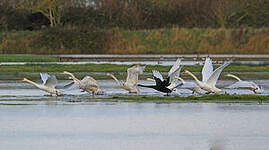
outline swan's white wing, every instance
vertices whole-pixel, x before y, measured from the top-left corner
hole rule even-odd
[[[132,86],[136,84],[137,84],[138,80],[139,72],[131,71],[132,72],[129,71],[127,76],[125,84]]]
[[[176,81],[177,84],[179,81],[175,79],[175,77],[180,75],[181,70],[183,66],[181,66],[177,69],[179,70],[177,70],[171,74],[170,73],[169,80],[170,84],[171,82]]]
[[[229,61],[225,63],[221,66],[217,68],[209,78],[206,83],[209,85],[214,86],[215,86],[218,79],[223,69],[229,65],[230,63],[231,65],[232,60]]]
[[[48,73],[40,73],[41,78],[43,82],[43,85],[45,85],[47,81],[50,76]]]
[[[181,69],[183,66],[180,66],[181,62],[181,60],[182,59],[178,58],[171,68],[168,73],[169,79],[169,83],[175,82],[176,85],[179,84],[178,80],[175,80],[175,76],[179,76]]]
[[[173,65],[171,69],[169,70],[168,75],[169,76],[170,76],[178,70],[180,66],[181,60],[179,57]]]
[[[257,86],[254,82],[244,81],[238,81],[233,84],[229,86],[228,86],[224,88],[231,89],[246,89],[259,88],[258,85]]]
[[[159,71],[155,70],[151,71],[153,72],[153,76],[161,80],[161,81],[165,81],[164,80],[162,76]]]
[[[137,66],[134,66],[130,68],[127,69],[127,76],[125,85],[126,84],[127,84],[131,86],[135,86],[133,85],[137,84],[138,80],[139,74],[142,74],[145,68],[145,66],[135,65]]]
[[[77,82],[73,81],[71,82],[66,85],[65,84],[63,88],[69,91],[70,90],[79,89],[79,84]]]
[[[98,83],[95,79],[90,76],[86,76],[81,80],[81,84],[83,84],[80,86],[87,87],[89,86],[98,87]]]
[[[44,85],[48,87],[55,88],[55,86],[56,86],[58,82],[55,76],[53,75],[51,76],[49,76],[48,79],[47,79],[45,84]]]
[[[213,73],[213,65],[211,60],[208,56],[205,61],[205,63],[202,70],[202,81],[205,82],[206,82]]]
[[[146,66],[142,66],[138,65],[136,67],[138,68],[139,72],[139,74],[143,74],[144,70],[145,70]]]

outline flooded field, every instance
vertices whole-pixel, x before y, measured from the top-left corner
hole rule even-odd
[[[0,129],[0,143],[1,149],[18,150],[45,150],[49,149],[66,150],[88,149],[95,150],[146,150],[150,149],[159,150],[208,150],[211,148],[218,150],[262,150],[269,149],[269,105],[219,104],[208,104],[200,103],[196,104],[182,103],[163,104],[145,103],[140,103],[90,102],[92,103],[73,105],[42,105],[0,105],[1,114],[0,119],[1,124]]]
[[[251,104],[229,104],[207,103],[164,103],[160,104],[151,102],[139,103],[133,102],[129,103],[125,102],[105,101],[91,101],[83,100],[93,96],[79,90],[72,90],[64,91],[65,95],[60,97],[52,97],[28,84],[13,80],[1,80],[0,83],[0,148],[12,150],[45,150],[49,149],[66,150],[88,149],[95,150],[146,150],[150,149],[159,150],[208,150],[212,147],[212,150],[262,150],[269,149],[269,104],[267,103],[260,105],[255,103]],[[113,80],[99,80],[100,86],[105,90],[105,95],[96,97],[104,97],[116,95],[129,95],[128,92],[122,89]],[[269,80],[255,80],[255,82],[261,85],[265,91],[262,95],[268,95],[269,87]],[[151,89],[141,88],[141,95],[150,95],[161,96],[165,95]],[[225,90],[231,94],[253,94],[250,90]],[[224,87],[233,83],[235,81],[225,80],[221,80],[218,84],[219,87]],[[182,96],[188,96],[192,94],[192,91],[185,89],[180,89],[178,94]],[[70,81],[63,80],[59,80],[60,86],[66,85]],[[144,84],[153,84],[149,81],[139,81]]]
[[[47,93],[36,88],[32,85],[16,80],[4,80],[0,81],[0,100],[8,100],[9,103],[11,101],[9,100],[32,99],[38,99],[50,96]],[[99,83],[101,88],[103,89],[105,93],[104,98],[105,96],[118,95],[137,95],[135,94],[130,94],[125,90],[118,86],[115,81],[111,80],[98,80]],[[72,89],[68,90],[62,89],[62,90],[65,95],[62,99],[67,98],[74,98],[74,99],[78,96],[92,97],[90,96],[92,95],[86,92],[81,92],[81,90],[77,89]],[[166,94],[164,94],[154,90],[154,89],[139,87],[141,93],[138,95],[149,95],[162,96]],[[255,80],[255,82],[261,86],[263,90],[263,94],[261,95],[268,95],[269,93],[269,80]],[[226,93],[233,94],[253,94],[253,92],[249,90],[243,89],[238,90],[230,89],[223,89]],[[173,93],[170,95],[174,95],[187,96],[192,95],[192,91],[188,89],[183,88],[179,88],[178,92],[177,93]],[[220,80],[217,85],[219,87],[223,88],[235,82],[236,81],[228,80]],[[59,83],[59,87],[62,87],[70,82],[71,81],[65,80],[60,80]],[[141,80],[143,81],[139,81],[139,83],[150,85],[154,84],[153,82],[149,81]],[[194,80],[186,80],[186,82],[191,82]]]

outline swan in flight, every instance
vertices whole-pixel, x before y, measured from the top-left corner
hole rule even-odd
[[[55,89],[55,88],[57,84],[57,80],[55,76],[53,74],[52,76],[47,73],[40,73],[41,78],[43,82],[43,84],[38,84],[32,81],[25,78],[22,79],[23,82],[27,82],[35,86],[41,90],[42,90],[51,94],[54,96],[55,95],[57,96],[62,95],[61,91],[57,89]]]
[[[209,92],[210,93],[220,93],[222,90],[216,87],[216,83],[223,69],[229,65],[230,63],[231,65],[232,60],[229,61],[225,63],[222,66],[218,67],[213,73],[213,65],[211,60],[208,56],[205,61],[205,63],[202,70],[202,81],[199,81],[196,76],[187,70],[184,71],[183,74],[187,74],[194,78],[195,81],[200,88],[204,90]]]
[[[87,91],[85,92],[92,93],[93,95],[95,94],[100,95],[104,93],[99,87],[99,85],[97,81],[93,78],[90,76],[86,76],[81,80],[77,79],[72,73],[65,71],[62,73],[65,74],[69,76],[69,79],[71,79],[74,81],[65,86],[65,88],[68,88],[75,84],[75,86],[79,86],[77,87],[83,91],[81,92]]]
[[[155,81],[155,85],[145,85],[137,84],[137,86],[149,88],[152,88],[158,91],[165,93],[170,93],[174,91],[176,92],[177,90],[176,88],[180,85],[175,78],[175,76],[179,76],[180,71],[182,67],[181,65],[180,67],[181,61],[181,59],[177,59],[177,60],[172,67],[168,73],[168,76],[165,80],[159,71],[155,70],[151,71],[153,72],[154,81]],[[153,81],[153,79],[149,78],[146,80],[150,80]]]
[[[196,83],[192,82],[185,82],[185,80],[178,76],[175,77],[175,78],[181,81],[182,84],[178,86],[183,89],[187,89],[193,91],[192,95],[193,94],[196,93],[201,95],[205,94],[205,91],[200,88]]]
[[[232,74],[228,74],[225,76],[230,77],[231,77],[239,81],[237,81],[237,82],[225,88],[232,89],[249,89],[253,91],[253,92],[257,94],[261,94],[262,92],[261,88],[255,83],[250,81],[244,81],[242,80],[238,77]]]
[[[143,72],[146,67],[147,66],[134,65],[136,66],[131,67],[127,69],[127,76],[126,81],[125,83],[121,83],[113,74],[107,73],[107,76],[109,76],[115,80],[119,86],[120,86],[124,89],[128,91],[130,92],[128,93],[138,93],[140,92],[138,88],[137,89],[136,85],[138,82],[139,75],[143,73]]]

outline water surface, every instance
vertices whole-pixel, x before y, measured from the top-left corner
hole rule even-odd
[[[161,150],[187,150],[208,150],[216,145],[228,150],[262,150],[269,149],[269,105],[218,104],[208,104],[200,103],[196,104],[178,103],[165,104],[143,103],[135,103],[91,102],[86,104],[72,105],[61,104],[56,105],[52,104],[40,105],[0,105],[1,114],[0,119],[1,124],[0,129],[0,143],[1,149],[18,150],[45,150],[49,149],[66,150],[88,149],[95,150],[146,150],[150,149]]]

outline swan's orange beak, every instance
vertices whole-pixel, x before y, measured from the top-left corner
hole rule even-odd
[[[181,72],[181,74],[185,74],[187,72]]]

